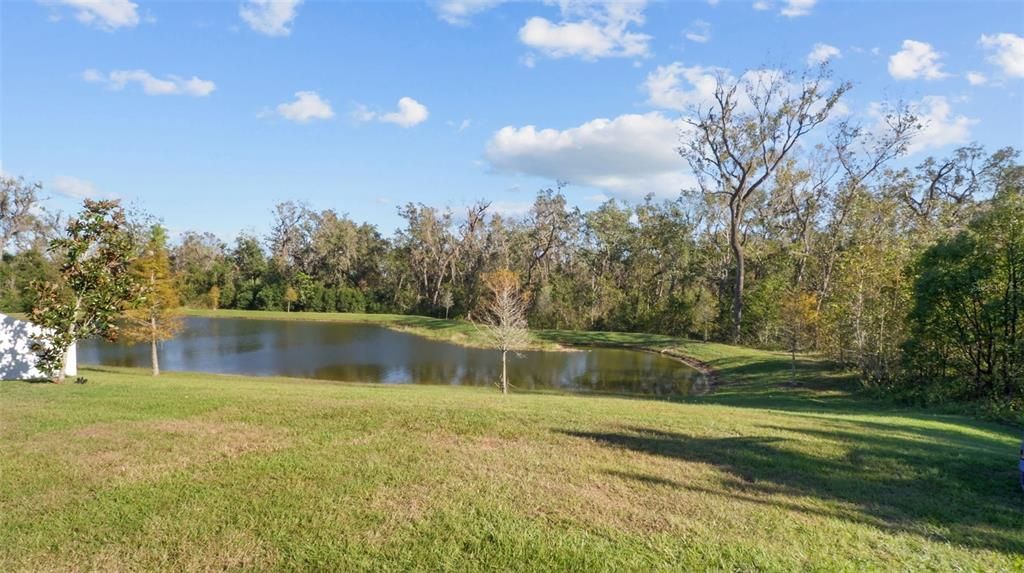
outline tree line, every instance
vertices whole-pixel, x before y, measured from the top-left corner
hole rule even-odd
[[[228,243],[209,233],[187,232],[167,247],[167,265],[181,303],[196,307],[329,312],[392,312],[469,319],[483,316],[497,272],[511,272],[522,292],[529,327],[652,332],[797,352],[816,352],[861,372],[865,384],[920,401],[972,400],[1009,412],[1024,408],[1024,333],[1020,332],[1024,297],[1024,171],[1015,148],[987,151],[976,143],[912,164],[903,158],[922,127],[912,110],[896,105],[880,110],[875,123],[862,126],[837,112],[851,84],[833,82],[824,68],[798,75],[782,73],[719,79],[712,101],[687,113],[679,147],[680,165],[695,174],[695,184],[672,200],[608,201],[587,213],[568,204],[561,184],[540,191],[524,216],[503,216],[485,200],[457,210],[412,202],[398,209],[404,224],[391,236],[334,210],[317,210],[293,200],[275,206],[266,236],[242,232]],[[30,285],[56,279],[60,259],[45,247],[59,225],[47,225],[38,208],[24,208],[41,189],[6,177],[0,211],[3,221],[2,309],[28,311],[37,303],[41,292]]]

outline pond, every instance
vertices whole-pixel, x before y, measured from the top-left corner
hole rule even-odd
[[[343,381],[491,386],[500,379],[500,355],[494,350],[470,348],[373,325],[302,321],[186,317],[184,331],[173,340],[162,343],[158,350],[162,370],[301,377]],[[702,374],[687,365],[654,353],[608,348],[594,348],[569,351],[531,351],[509,356],[509,378],[514,390],[553,389],[578,392],[619,393],[664,397],[685,395],[704,384]],[[80,341],[77,355],[80,364],[149,367],[149,346],[145,344],[132,346],[95,340]]]

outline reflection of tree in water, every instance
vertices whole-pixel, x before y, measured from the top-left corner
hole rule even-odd
[[[388,382],[387,375],[388,369],[378,364],[334,364],[319,367],[311,371],[309,376],[317,379],[353,382]]]
[[[691,368],[661,356],[646,352],[611,349],[599,349],[586,353],[586,367],[584,372],[573,377],[571,383],[572,389],[601,393],[613,393],[636,394],[663,397],[686,395],[690,393],[700,374]]]
[[[188,317],[184,333],[160,346],[161,361],[168,370],[188,370],[263,375],[302,376],[328,380],[391,383],[447,384],[479,386],[495,385],[500,377],[500,355],[493,350],[468,348],[376,326],[290,321]],[[698,372],[678,362],[653,353],[609,348],[595,348],[586,350],[561,352],[530,351],[509,357],[509,375],[512,386],[519,390],[558,390],[667,397],[687,394],[701,378]],[[82,345],[79,356],[82,363],[128,366],[148,365],[148,348],[90,341]]]

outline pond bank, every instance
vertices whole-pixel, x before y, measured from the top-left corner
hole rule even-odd
[[[763,374],[763,369],[789,371],[789,355],[710,342],[703,342],[665,335],[640,333],[563,330],[531,330],[532,342],[528,350],[565,351],[589,347],[619,348],[657,353],[681,362],[701,372],[712,390],[730,382],[743,382],[751,373],[744,370],[749,364],[762,365],[752,373]],[[486,334],[480,326],[469,322],[411,315],[352,313],[328,313],[197,309],[187,308],[181,310],[186,316],[326,322],[353,324],[374,324],[436,340],[440,340],[473,348],[489,348]],[[805,372],[819,372],[825,365],[815,358],[800,357]]]

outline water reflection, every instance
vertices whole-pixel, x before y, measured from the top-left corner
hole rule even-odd
[[[175,339],[159,346],[161,369],[257,375],[278,375],[346,381],[435,384],[492,385],[500,378],[500,363],[495,351],[462,347],[376,326],[313,322],[187,317],[185,330]],[[687,366],[657,354],[617,349],[599,348],[568,352],[525,352],[509,359],[509,376],[514,387],[529,390],[556,389],[578,392],[637,394],[664,397],[687,394],[703,381],[700,373]],[[149,366],[149,348],[145,344],[133,346],[86,340],[79,345],[79,363],[141,367]]]

